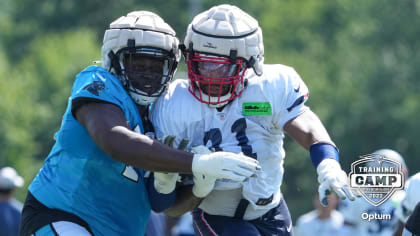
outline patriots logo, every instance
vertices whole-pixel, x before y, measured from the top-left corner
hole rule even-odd
[[[86,90],[91,93],[97,96],[99,96],[99,92],[105,89],[105,84],[103,82],[99,81],[95,81],[87,85],[82,88],[84,90]]]

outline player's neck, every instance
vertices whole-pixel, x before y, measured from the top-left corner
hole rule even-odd
[[[140,115],[142,118],[148,115],[149,109],[149,105],[145,106],[141,105],[137,105],[137,107],[139,111]]]

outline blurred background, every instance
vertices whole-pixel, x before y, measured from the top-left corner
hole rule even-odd
[[[100,0],[0,0],[0,166],[13,166],[25,180],[25,187],[17,190],[16,199],[23,201],[29,184],[37,173],[54,142],[53,135],[59,128],[75,75],[95,60],[99,60],[103,34],[113,20],[134,10],[150,10],[162,16],[176,31],[182,42],[188,24],[194,15],[217,4],[230,3],[240,7],[258,20],[263,30],[266,63],[279,63],[294,67],[310,88],[310,98],[307,104],[319,115],[340,150],[342,168],[350,171],[350,164],[360,156],[382,148],[390,148],[402,153],[412,174],[420,170],[419,122],[420,106],[420,0],[375,0],[363,1],[343,0],[331,1],[309,0],[245,0],[229,1],[207,0],[126,0],[122,1]],[[285,176],[282,188],[294,221],[300,215],[312,209],[312,199],[318,186],[315,172],[307,152],[286,136]],[[180,65],[177,77],[185,77],[185,66]]]

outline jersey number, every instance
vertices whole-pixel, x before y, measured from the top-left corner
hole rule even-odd
[[[246,135],[246,130],[247,126],[245,118],[240,118],[234,122],[231,128],[231,132],[235,134],[236,132],[236,139],[238,142],[238,146],[240,146],[243,153],[247,156],[252,157],[256,159],[257,158],[257,154],[253,152],[251,145],[248,144],[249,140],[247,136]],[[213,128],[206,132],[205,133],[203,141],[204,145],[208,145],[207,144],[209,140],[213,143],[212,144],[211,148],[214,148],[216,152],[217,151],[222,151],[222,148],[220,148],[220,144],[222,143],[222,134],[220,129],[218,128]]]
[[[128,165],[127,164],[121,174],[123,176],[127,178],[132,181],[137,182],[138,182],[139,177],[137,173],[134,168]],[[134,131],[138,133],[141,133],[140,127],[138,124],[136,127],[135,125]]]
[[[137,182],[138,182],[139,177],[137,173],[133,167],[126,165],[122,173],[122,175],[132,181]]]

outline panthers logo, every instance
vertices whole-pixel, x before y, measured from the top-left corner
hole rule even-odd
[[[91,93],[97,96],[99,96],[99,92],[103,90],[105,87],[104,83],[100,81],[95,81],[91,83],[82,88],[84,91],[85,89],[87,90]]]

